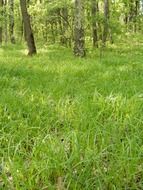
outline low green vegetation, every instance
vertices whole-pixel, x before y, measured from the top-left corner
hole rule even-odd
[[[143,45],[132,41],[133,43],[113,45],[105,49],[101,58],[99,50],[88,50],[88,55],[86,59],[74,58],[70,50],[56,46],[44,47],[40,49],[38,54],[32,58],[25,56],[25,49],[18,46],[1,47],[0,51],[0,189],[5,190],[50,190],[54,189],[65,190],[63,189],[76,190],[113,190],[117,189],[136,190],[143,189],[143,100]]]

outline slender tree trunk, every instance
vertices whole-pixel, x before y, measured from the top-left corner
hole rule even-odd
[[[128,31],[128,23],[129,22],[128,18],[129,20],[128,15],[128,2],[124,1],[124,7],[125,11],[124,20],[126,31]]]
[[[134,0],[130,0],[129,5],[129,22],[132,22],[134,18]]]
[[[93,43],[93,47],[97,47],[98,49],[98,39],[97,24],[96,20],[97,14],[97,4],[96,0],[92,0],[92,5],[91,9],[92,13],[92,31]]]
[[[104,22],[103,33],[102,40],[102,44],[105,48],[106,43],[109,30],[109,0],[104,0]]]
[[[56,41],[55,37],[56,35],[55,34],[54,23],[52,21],[50,24],[52,38],[52,42],[54,45]],[[47,32],[47,31],[46,30],[46,32]]]
[[[3,28],[4,36],[3,34],[5,42],[7,45],[8,39],[8,11],[7,0],[3,0],[3,4],[4,16],[4,24]]]
[[[56,10],[58,17],[58,22],[59,30],[58,28],[60,39],[60,43],[63,44],[62,42],[63,30],[62,22],[61,13],[61,8],[59,8]]]
[[[138,0],[136,0],[135,3],[135,11],[134,9],[135,15],[135,21],[134,32],[138,32],[137,31],[138,27],[137,29],[138,21],[138,17],[140,5],[140,1]]]
[[[74,54],[75,56],[84,57],[86,54],[85,49],[84,28],[83,23],[84,25],[84,9],[83,4],[84,0],[75,0],[75,12],[74,29]]]
[[[68,29],[68,9],[66,6],[61,9],[61,12],[62,16],[61,14],[62,18],[63,32],[62,38],[61,41],[62,39],[62,44],[67,46],[68,43],[67,42],[68,39],[67,38],[66,33]]]
[[[10,39],[12,44],[15,44],[14,27],[14,0],[9,0],[9,12],[10,10],[9,18],[10,22],[9,25]]]
[[[21,11],[22,13],[23,20],[25,31],[26,39],[28,47],[29,53],[28,51],[28,55],[31,55],[36,54],[36,49],[34,37],[30,21],[30,17],[28,13],[26,4],[26,0],[20,0]]]
[[[97,21],[98,35],[99,40],[102,40],[102,26],[99,20]],[[97,1],[97,5],[96,3],[97,7],[96,6],[97,10],[96,10],[98,17],[100,12],[99,5],[99,1],[95,0]]]
[[[2,29],[2,20],[1,18],[0,25],[0,45],[2,45],[2,32],[3,34]],[[2,11],[3,7],[3,0],[0,0],[0,15],[2,19],[3,15],[3,9]]]

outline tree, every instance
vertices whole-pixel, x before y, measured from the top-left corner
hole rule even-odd
[[[61,15],[60,15],[62,18],[62,23],[63,27],[62,31],[64,31],[62,33],[61,44],[66,45],[67,45],[67,38],[66,33],[68,29],[68,10],[67,6],[64,6],[61,10]]]
[[[104,0],[104,22],[103,31],[102,42],[103,46],[105,46],[108,34],[109,30],[109,0]]]
[[[84,30],[83,23],[84,25],[84,8],[83,4],[84,0],[75,0],[75,10],[74,31],[74,54],[75,56],[84,57],[86,55],[85,48]]]
[[[4,33],[3,37],[6,44],[8,41],[8,16],[9,12],[7,11],[9,11],[7,5],[7,1],[9,0],[3,0],[3,35]]]
[[[30,21],[30,17],[28,13],[27,8],[26,0],[20,0],[20,3],[22,15],[24,26],[25,35],[28,47],[28,55],[31,55],[36,54],[36,47],[33,33]]]
[[[9,12],[10,10],[9,17],[10,22],[9,25],[10,37],[11,43],[15,44],[13,43],[15,43],[14,28],[14,0],[9,0]]]
[[[97,23],[96,21],[97,17],[97,7],[98,9],[97,4],[97,0],[91,0],[91,4],[92,18],[92,33],[93,43],[93,47],[98,47],[98,38]]]
[[[3,0],[0,0],[0,44],[2,44],[2,22],[3,12],[2,8],[3,10]]]

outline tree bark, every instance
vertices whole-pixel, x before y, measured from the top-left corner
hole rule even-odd
[[[62,22],[63,28],[63,32],[62,36],[61,41],[62,44],[67,46],[67,42],[68,40],[66,34],[66,33],[68,29],[68,9],[66,6],[61,9]]]
[[[7,0],[3,0],[3,13],[4,17],[3,22],[3,31],[4,35],[3,35],[5,43],[6,45],[8,41],[8,22],[7,24],[8,20],[8,13]]]
[[[109,30],[109,0],[104,0],[104,22],[103,33],[102,40],[102,44],[105,48],[106,44],[107,38]]]
[[[74,54],[75,56],[84,57],[86,54],[85,49],[84,28],[83,26],[84,22],[84,11],[83,4],[84,0],[75,0],[75,12],[74,29]]]
[[[0,45],[2,45],[2,32],[3,34],[2,29],[2,19],[1,19],[0,24]],[[3,9],[2,11],[3,7],[3,0],[0,0],[0,10],[1,8],[0,13],[1,18],[3,17]]]
[[[26,0],[20,0],[21,11],[22,13],[23,20],[25,32],[26,39],[28,47],[28,55],[31,55],[36,54],[36,47],[33,33],[30,21],[30,17],[27,10]]]
[[[10,39],[12,44],[15,44],[14,27],[14,0],[9,0],[9,8],[10,12],[9,17],[10,22],[9,25]]]
[[[97,24],[96,20],[97,14],[97,4],[96,0],[92,0],[92,5],[91,9],[92,13],[92,33],[93,43],[93,47],[97,47],[98,49],[98,39]]]
[[[137,32],[138,26],[137,28],[138,22],[138,18],[140,6],[140,2],[141,1],[137,0],[135,2],[135,11],[134,9],[135,15],[135,21],[134,28],[134,32]]]

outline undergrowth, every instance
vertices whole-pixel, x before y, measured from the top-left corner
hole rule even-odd
[[[0,189],[5,190],[51,190],[57,189],[61,190],[65,189],[88,190],[108,190],[121,189],[132,190],[143,189],[143,99],[143,46],[137,44],[133,45],[128,48],[123,43],[106,48],[101,58],[98,50],[88,50],[88,58],[82,59],[74,58],[70,50],[53,46],[40,48],[38,55],[30,58],[25,55],[25,50],[18,46],[10,46],[0,48]]]

